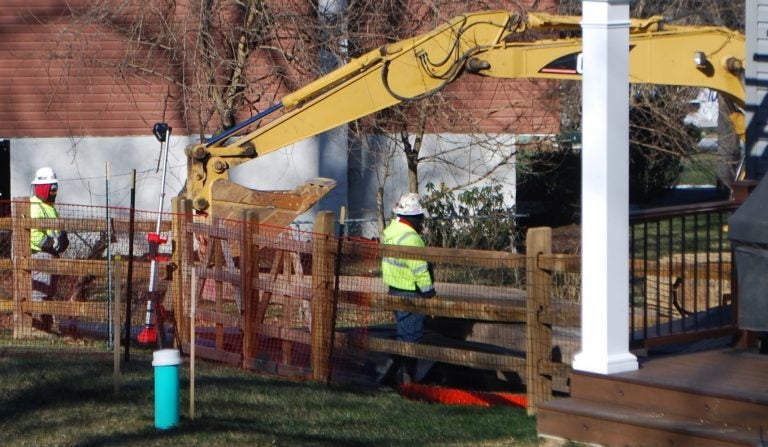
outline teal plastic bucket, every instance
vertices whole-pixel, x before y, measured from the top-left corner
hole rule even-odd
[[[180,351],[172,349],[166,349],[153,352],[154,381],[155,403],[155,427],[159,429],[167,429],[177,426],[179,422],[179,366],[181,362]]]

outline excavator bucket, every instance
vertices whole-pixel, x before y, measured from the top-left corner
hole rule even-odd
[[[292,190],[268,191],[253,190],[224,179],[217,180],[212,186],[212,194],[211,215],[224,219],[241,219],[244,210],[254,210],[258,212],[260,224],[279,227],[287,227],[300,215],[308,210],[317,203],[335,187],[336,181],[326,178],[315,178]]]

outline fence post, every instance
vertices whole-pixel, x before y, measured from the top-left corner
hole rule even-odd
[[[243,359],[246,363],[257,355],[259,341],[256,326],[262,322],[256,321],[259,289],[254,287],[254,281],[258,281],[258,247],[255,242],[255,236],[259,230],[258,212],[254,210],[243,210],[241,232],[240,263],[239,267],[241,276],[240,283],[240,290],[243,308],[243,320],[241,324],[243,332]]]
[[[536,413],[538,404],[544,401],[550,400],[552,391],[552,373],[548,367],[551,363],[552,339],[551,325],[549,321],[551,285],[552,277],[550,272],[539,269],[538,264],[539,254],[551,254],[551,228],[545,227],[528,229],[526,240],[526,251],[527,255],[526,278],[527,300],[526,345],[527,357],[526,361],[528,405],[528,413],[532,415]]]
[[[225,267],[225,259],[223,247],[224,242],[221,237],[217,237],[210,240],[208,249],[212,251],[214,272],[217,276],[221,274]],[[224,284],[222,280],[217,277],[214,281],[214,308],[216,313],[222,314],[224,310]],[[217,321],[214,325],[214,330],[215,350],[225,351],[225,328],[223,322]],[[219,217],[214,217],[213,222],[214,228],[218,230],[222,228],[223,224],[223,219]]]
[[[331,371],[328,353],[330,349],[333,312],[332,306],[334,277],[333,245],[331,241],[334,216],[332,212],[319,212],[315,221],[313,239],[312,270],[312,287],[313,291],[311,305],[312,316],[311,323],[311,356],[313,379],[317,381],[328,381]]]
[[[13,277],[14,290],[13,299],[13,335],[15,339],[32,335],[32,315],[22,313],[22,302],[31,302],[32,292],[32,275],[29,269],[31,261],[31,255],[29,225],[24,226],[30,217],[30,208],[29,198],[18,198],[13,202],[12,213],[12,236],[13,240],[12,247]]]
[[[192,209],[190,200],[173,197],[172,202],[173,215],[172,220],[172,234],[173,248],[172,253],[173,263],[178,267],[173,282],[173,293],[172,297],[174,316],[174,321],[180,344],[189,339],[189,323],[185,305],[185,298],[189,296],[190,281],[189,268],[194,268],[194,252],[192,236],[188,229],[192,219]]]
[[[114,290],[113,311],[112,315],[113,319],[113,361],[114,385],[114,395],[118,397],[120,389],[121,374],[120,365],[120,350],[121,328],[122,319],[121,316],[121,303],[123,290],[122,285],[122,256],[115,256],[114,261],[115,267],[113,271],[114,280],[113,283]],[[129,325],[125,330],[130,331]]]

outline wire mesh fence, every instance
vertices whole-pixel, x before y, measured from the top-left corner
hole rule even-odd
[[[0,220],[2,235],[0,270],[0,345],[19,349],[52,348],[76,352],[143,347],[174,347],[189,355],[290,378],[319,380],[339,385],[372,386],[392,385],[392,365],[412,358],[413,379],[419,383],[491,392],[527,392],[533,405],[557,392],[568,392],[569,361],[578,348],[579,332],[578,256],[551,254],[549,229],[538,229],[529,234],[529,254],[456,249],[385,246],[374,240],[346,236],[331,213],[320,213],[312,231],[261,225],[255,214],[244,216],[243,220],[216,220],[187,214],[182,201],[174,201],[174,214],[58,204],[59,219],[29,219],[29,202],[12,202],[12,217]],[[437,296],[429,299],[397,296],[382,282],[381,262],[384,258],[421,259],[431,264]],[[32,228],[65,230],[71,243],[64,253],[40,260],[30,247],[29,234]],[[396,313],[424,315],[421,338],[408,341],[398,334]],[[35,271],[51,275],[51,293],[39,300],[32,297],[36,289]]]
[[[137,238],[153,231],[158,214],[124,209],[62,204],[57,205],[58,218],[31,219],[29,202],[19,201],[8,204],[13,210],[13,217],[0,218],[0,337],[0,344],[9,347],[41,347],[70,350],[111,349],[115,333],[125,332],[127,326],[116,324],[114,316],[117,309],[121,315],[131,313],[115,306],[115,271],[129,272],[131,276],[127,290],[131,298],[122,297],[123,303],[130,308],[145,300],[149,276],[148,243],[146,237]],[[33,228],[43,231],[66,232],[69,243],[63,252],[51,252],[40,250],[30,240],[30,232]],[[137,309],[133,314],[138,319],[142,315]],[[169,222],[164,222],[165,229],[169,229]]]
[[[377,386],[385,383],[394,364],[412,358],[412,378],[417,382],[482,390],[525,391],[532,381],[538,382],[542,400],[551,396],[554,386],[567,393],[568,354],[577,348],[579,316],[578,283],[573,283],[573,273],[578,271],[578,257],[527,256],[504,252],[388,246],[370,240],[333,236],[332,218],[320,219],[314,232],[269,227],[252,222],[220,222],[212,227],[195,226],[193,240],[207,240],[208,260],[193,269],[193,298],[189,311],[193,328],[180,330],[206,342],[200,352],[205,356],[280,375],[307,378],[341,384]],[[421,259],[432,264],[437,296],[431,299],[394,294],[382,281],[381,266],[384,258]],[[396,313],[425,315],[423,333],[415,340],[405,338],[398,329]],[[555,282],[553,275],[537,265],[548,260],[550,269],[567,268]],[[225,265],[234,244],[240,248],[235,263]],[[546,254],[549,234],[539,238],[541,249]],[[553,345],[552,327],[557,328],[557,345]],[[234,283],[241,284],[239,291],[230,289]],[[190,344],[200,350],[201,343],[195,342]]]

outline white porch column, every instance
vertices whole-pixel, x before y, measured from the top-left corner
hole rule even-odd
[[[629,352],[629,263],[628,180],[629,158],[628,154],[629,114],[629,0],[583,0],[583,35],[582,212],[582,323],[581,350],[574,358],[573,367],[577,370],[605,374],[616,373],[638,369],[637,358]]]

